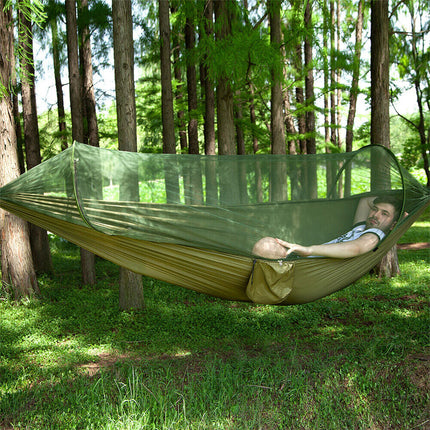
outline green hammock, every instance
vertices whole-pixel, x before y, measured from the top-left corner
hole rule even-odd
[[[404,170],[390,151],[380,146],[369,146],[351,153],[296,156],[283,155],[211,156],[132,153],[102,149],[76,143],[72,147],[29,171],[0,189],[0,207],[132,271],[211,295],[228,299],[281,304],[305,303],[325,296],[350,284],[369,271],[398,240],[430,202],[429,191]],[[265,236],[280,237],[292,242],[307,244],[326,242],[350,229],[357,204],[361,197],[394,193],[403,203],[403,210],[408,213],[374,251],[351,259],[295,258],[281,262],[258,260],[251,253],[254,242]]]

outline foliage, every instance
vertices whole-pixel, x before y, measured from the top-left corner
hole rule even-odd
[[[423,165],[428,164],[429,144],[430,139],[429,132],[429,117],[428,112],[430,105],[430,75],[428,64],[430,57],[430,23],[428,2],[419,0],[403,2],[395,10],[395,16],[404,18],[397,20],[393,30],[393,36],[390,40],[393,63],[397,68],[398,76],[414,91],[417,102],[417,114],[408,119],[401,115],[404,120],[416,134],[406,141],[405,149],[406,163],[410,166],[420,158]],[[430,173],[427,166],[427,184],[430,185]],[[400,91],[397,87],[394,96]]]
[[[236,126],[244,132],[247,153],[253,152],[252,138],[258,139],[259,152],[270,153],[270,91],[272,79],[271,71],[280,61],[279,51],[270,44],[269,28],[266,2],[258,1],[247,2],[247,9],[239,2],[230,2],[232,33],[226,40],[219,40],[213,35],[205,34],[204,0],[171,1],[172,8],[170,16],[172,31],[177,40],[177,46],[172,46],[172,66],[179,68],[181,77],[173,79],[175,113],[185,111],[185,124],[189,118],[186,93],[186,65],[206,66],[215,85],[219,77],[226,75],[230,78],[237,108],[241,108],[244,115],[235,117]],[[332,25],[327,4],[320,2],[313,2],[313,68],[316,86],[316,99],[314,103],[319,131],[316,136],[320,150],[325,152],[327,144],[323,135],[324,123],[323,98],[336,89],[341,89],[342,112],[347,109],[351,74],[355,60],[354,45],[357,1],[341,1],[340,6],[341,18],[339,23]],[[158,5],[156,0],[134,2],[133,17],[137,36],[135,40],[136,62],[140,67],[136,88],[136,95],[139,151],[161,152],[161,104],[159,52]],[[303,2],[281,2],[284,57],[281,62],[284,68],[283,87],[290,100],[290,113],[296,127],[306,108],[295,98],[295,91],[303,89],[306,73],[297,50],[303,43],[306,32],[303,21]],[[394,33],[390,39],[393,66],[398,68],[401,78],[412,83],[414,76],[419,76],[421,84],[425,84],[426,68],[415,70],[412,61],[411,45],[397,32],[404,21],[405,11],[410,10],[423,22],[423,35],[427,30],[425,21],[428,11],[421,2],[404,2],[391,5],[390,15]],[[89,15],[81,15],[79,19],[90,23],[93,52],[93,65],[96,73],[112,64],[111,45],[111,12],[106,3],[98,0],[90,3]],[[96,95],[105,105],[99,113],[102,146],[116,147],[114,107],[110,101],[112,97],[105,94],[105,84],[95,81]],[[184,33],[186,18],[191,19],[197,34],[197,46],[189,52],[185,49]],[[204,96],[199,78],[198,81],[200,98],[197,113],[200,145],[203,152]],[[322,84],[322,75],[328,73],[328,66],[335,68],[341,77],[339,83]],[[355,148],[368,142],[369,130],[364,125],[356,133]],[[47,1],[47,13],[58,17],[61,23],[63,11],[58,9],[58,1]],[[360,62],[361,74],[364,80],[369,69],[369,59],[363,55]],[[368,42],[369,7],[365,1],[364,40]],[[339,47],[331,44],[326,45],[332,32],[337,32],[339,39]],[[392,93],[394,97],[405,90],[392,80]],[[256,122],[252,123],[248,112],[252,103],[257,115]],[[302,139],[307,136],[297,130],[295,134],[288,135],[288,139]],[[364,94],[369,92],[368,83],[362,80],[359,91]],[[426,64],[426,52],[420,52],[419,63]],[[394,137],[392,143],[396,153],[402,152]],[[406,153],[413,154],[412,141],[408,142]],[[176,130],[178,143],[179,120],[176,116]],[[335,124],[334,128],[343,128],[342,124]],[[49,47],[49,37],[45,37],[46,43]],[[201,69],[196,67],[198,78]],[[364,53],[369,50],[363,45]],[[44,37],[39,30],[38,37]]]
[[[118,309],[118,268],[102,260],[97,261],[99,281],[93,288],[79,285],[79,250],[54,236],[52,241],[56,274],[40,278],[41,294],[39,298],[16,303],[4,297],[0,301],[0,428],[121,429],[170,428],[181,429],[296,428],[355,429],[424,428],[429,404],[428,377],[429,372],[428,251],[399,251],[402,276],[389,280],[379,280],[368,276],[344,290],[317,302],[291,307],[264,306],[218,300],[145,277],[146,310],[122,312]],[[429,211],[403,237],[402,242],[428,242],[430,215]]]

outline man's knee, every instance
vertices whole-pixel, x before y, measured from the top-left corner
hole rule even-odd
[[[272,237],[265,237],[256,242],[252,251],[253,254],[262,257],[271,259],[286,258],[286,249],[281,245]]]

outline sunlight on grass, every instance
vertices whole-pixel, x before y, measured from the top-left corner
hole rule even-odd
[[[349,429],[424,428],[429,404],[429,290],[430,270],[428,250],[398,252],[402,275],[392,279],[380,279],[367,275],[353,285],[326,298],[306,305],[286,307],[267,306],[223,301],[144,277],[146,310],[122,312],[118,309],[118,268],[98,259],[98,283],[92,287],[80,286],[79,250],[58,241],[58,249],[53,255],[56,271],[54,275],[41,277],[41,294],[39,298],[15,303],[7,299],[0,301],[0,427],[42,429],[54,428],[69,429],[232,429]],[[430,224],[426,221],[412,227],[408,237],[424,242]]]

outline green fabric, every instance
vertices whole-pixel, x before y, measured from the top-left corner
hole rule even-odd
[[[256,303],[267,304],[278,304],[283,302],[291,292],[294,282],[294,264],[286,261],[269,261],[255,260],[252,271],[247,284],[246,293],[249,299]]]
[[[254,284],[256,289],[264,290],[252,292],[248,297],[247,291],[253,268],[253,260],[250,258],[178,245],[149,242],[120,236],[106,235],[83,225],[74,224],[9,203],[4,202],[4,208],[96,254],[130,270],[199,292],[230,300],[262,302],[268,303],[266,295],[267,283]],[[303,304],[322,298],[350,284],[368,272],[396,242],[401,236],[425,209],[424,205],[420,210],[410,216],[381,243],[377,250],[355,258],[345,259],[329,259],[321,258],[301,259],[293,262],[294,274],[291,290],[284,299],[277,304],[284,305]]]
[[[31,170],[0,190],[0,199],[76,224],[89,226],[103,233],[156,242],[177,244],[250,257],[253,244],[263,236],[273,236],[304,244],[321,243],[332,239],[350,229],[356,206],[360,197],[371,193],[375,195],[381,192],[398,194],[410,214],[418,209],[428,197],[428,191],[406,172],[401,169],[392,153],[381,147],[367,147],[354,153],[295,156],[262,155],[254,156],[210,156],[130,153],[96,148],[76,143],[71,148]]]
[[[235,300],[252,300],[264,303],[294,304],[316,300],[353,282],[373,267],[408,227],[429,202],[429,191],[402,168],[389,150],[379,146],[366,147],[353,153],[297,156],[215,156],[140,154],[106,150],[75,143],[72,147],[29,171],[0,190],[0,206],[99,255],[131,270],[212,295]],[[357,204],[361,197],[382,193],[394,194],[400,198],[407,214],[375,251],[353,259],[300,259],[283,265],[292,267],[281,280],[282,288],[271,289],[279,280],[266,275],[266,281],[246,290],[253,266],[252,246],[260,237],[273,236],[304,244],[319,243],[332,239],[350,229]],[[261,268],[265,265],[260,261],[255,267]]]

